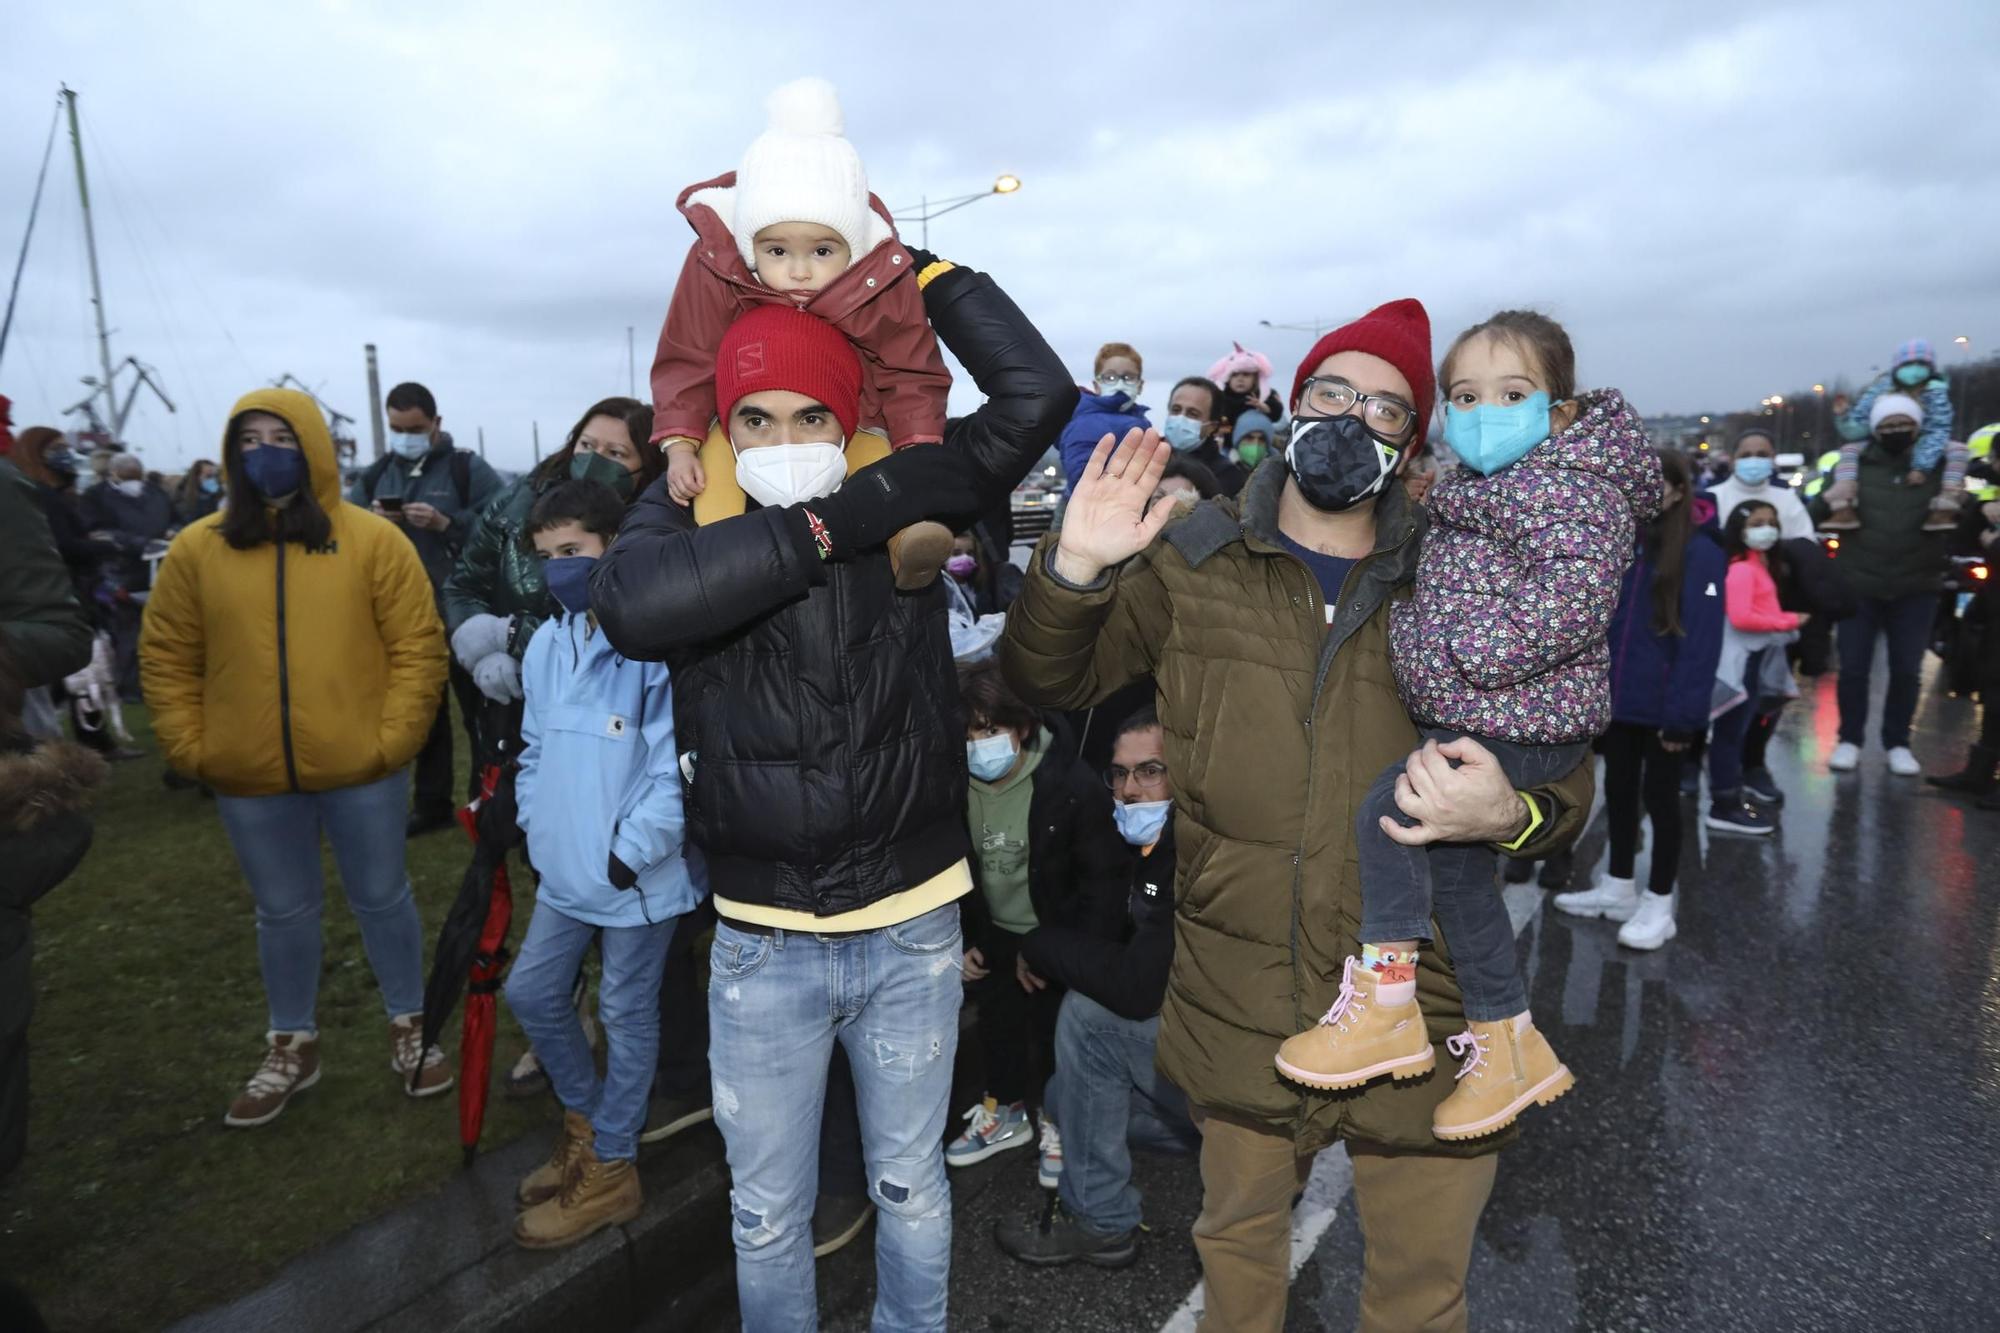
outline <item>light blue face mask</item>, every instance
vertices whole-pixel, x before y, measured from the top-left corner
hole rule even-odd
[[[968,742],[966,746],[969,771],[974,778],[989,783],[1004,777],[1013,767],[1018,755],[1018,748],[1013,734],[1004,731],[995,735]]]
[[[1925,384],[1932,378],[1934,373],[1931,367],[1922,363],[1913,363],[1896,368],[1894,378],[1898,384],[1904,387],[1917,387]]]
[[[1141,847],[1150,846],[1160,838],[1173,804],[1171,799],[1150,802],[1116,803],[1114,807],[1114,819],[1120,835],[1131,845]]]
[[[1202,439],[1202,427],[1195,419],[1184,416],[1167,416],[1161,428],[1161,435],[1176,452],[1185,452],[1198,448]]]
[[[1759,456],[1738,459],[1734,465],[1733,474],[1736,479],[1748,485],[1761,485],[1769,481],[1773,474],[1774,464],[1772,459]]]
[[[426,455],[431,450],[431,440],[428,434],[415,434],[396,432],[390,432],[388,439],[388,447],[397,456],[409,461],[414,461]]]
[[[1465,465],[1482,475],[1492,475],[1522,458],[1551,435],[1550,400],[1548,393],[1539,390],[1517,405],[1479,404],[1468,410],[1453,406],[1447,409],[1444,433],[1445,442]]]

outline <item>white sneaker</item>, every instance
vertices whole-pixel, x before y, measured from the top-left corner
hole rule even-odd
[[[1916,777],[1922,773],[1919,763],[1910,749],[1906,746],[1899,746],[1889,750],[1887,758],[1889,768],[1893,775],[1904,777]]]
[[[1650,951],[1658,949],[1677,934],[1675,915],[1677,894],[1664,895],[1645,892],[1635,914],[1618,932],[1619,945],[1638,950]]]
[[[1063,1154],[1060,1132],[1045,1110],[1040,1119],[1038,1182],[1043,1189],[1055,1189],[1059,1187],[1063,1166]]]
[[[1840,742],[1834,749],[1828,761],[1829,768],[1836,772],[1851,772],[1857,770],[1860,759],[1860,748],[1852,743]]]
[[[1634,879],[1606,876],[1592,889],[1555,895],[1551,903],[1556,909],[1570,915],[1589,918],[1604,918],[1621,923],[1630,920],[1639,907],[1639,892]]]

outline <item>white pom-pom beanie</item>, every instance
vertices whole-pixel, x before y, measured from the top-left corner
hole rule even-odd
[[[870,209],[867,179],[856,149],[843,136],[843,118],[836,91],[826,79],[808,77],[781,86],[767,98],[768,128],[748,148],[737,173],[732,230],[746,265],[753,267],[754,237],[763,228],[783,222],[814,222],[839,234],[848,245],[854,262],[862,259]]]
[[[1884,394],[1877,398],[1872,405],[1869,414],[1869,426],[1872,431],[1888,418],[1898,416],[1907,417],[1918,426],[1922,425],[1924,413],[1921,404],[1914,398],[1901,394]]]

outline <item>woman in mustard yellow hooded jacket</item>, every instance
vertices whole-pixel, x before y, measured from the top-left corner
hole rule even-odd
[[[415,1096],[443,1092],[453,1080],[441,1051],[421,1049],[422,968],[420,927],[403,859],[409,765],[429,731],[445,679],[446,649],[431,587],[415,548],[393,524],[343,500],[332,442],[316,404],[302,393],[267,388],[244,396],[233,409],[222,447],[227,506],[185,528],[167,553],[147,605],[141,642],[142,678],[156,733],[173,768],[209,784],[255,901],[260,962],[269,1004],[267,1051],[262,1065],[224,1118],[232,1126],[264,1124],[320,1075],[315,1003],[321,956],[321,830],[325,829],[391,1020],[392,1067]]]

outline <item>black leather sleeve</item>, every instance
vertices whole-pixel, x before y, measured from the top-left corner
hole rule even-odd
[[[592,576],[591,606],[612,645],[629,660],[664,661],[672,652],[725,635],[805,593],[825,578],[821,562],[807,554],[811,542],[800,540],[798,508],[762,509],[698,527],[689,511],[669,499],[662,477],[635,503],[615,541]]]

